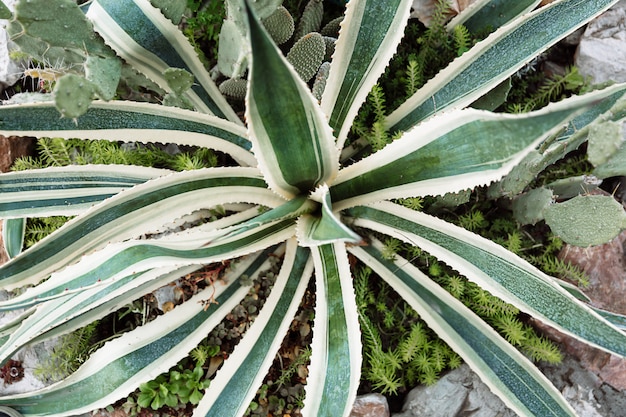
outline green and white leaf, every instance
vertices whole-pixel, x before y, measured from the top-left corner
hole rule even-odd
[[[375,240],[372,247],[351,247],[350,251],[392,286],[416,311],[423,320],[456,352],[461,356],[480,377],[482,381],[514,411],[520,416],[576,416],[575,412],[551,383],[528,359],[498,334],[478,316],[415,267],[407,260],[397,256],[394,262],[383,259],[381,252],[383,245]]]
[[[314,190],[316,186],[331,181],[337,174],[339,153],[336,148],[330,127],[306,84],[302,81],[273,42],[258,20],[251,15],[250,19],[250,32],[253,62],[250,69],[248,94],[247,119],[249,123],[254,152],[258,159],[260,168],[267,182],[274,191],[288,198]]]
[[[390,236],[419,247],[452,267],[493,295],[515,306],[521,310],[563,332],[602,349],[622,356],[626,356],[626,335],[602,318],[560,286],[555,279],[546,275],[525,261],[493,242],[452,224],[420,212],[414,211],[392,203],[381,203],[365,207],[361,206],[348,210],[356,226],[365,227]]]
[[[337,136],[337,148],[343,149],[344,142],[358,110],[374,85],[387,66],[397,47],[406,26],[412,2],[408,0],[391,0],[383,2],[375,0],[348,2],[338,41],[334,53],[329,76],[321,101],[321,106]]]
[[[296,312],[304,294],[313,270],[313,263],[308,249],[298,248],[296,239],[289,239],[287,243],[286,253],[280,271],[270,295],[263,306],[262,310],[228,359],[212,381],[203,398],[194,411],[194,416],[206,416],[219,415],[223,417],[243,415],[256,393],[270,367]]]
[[[59,215],[70,216],[82,213],[93,205],[122,191],[152,179],[171,174],[169,170],[135,166],[113,165],[92,165],[86,166],[72,165],[64,167],[56,167],[7,173],[0,176],[0,217],[5,218],[40,217]]]
[[[509,77],[541,52],[614,4],[617,0],[594,0],[590,1],[570,0],[558,0],[531,13],[523,15],[499,29],[456,60],[430,80],[387,118],[386,123],[390,131],[406,131],[428,117],[452,107],[460,108],[470,104]]]
[[[2,240],[4,248],[10,260],[19,254],[22,250],[26,226],[26,218],[15,218],[9,219],[5,218],[0,227],[2,230]]]
[[[86,16],[92,21],[96,30],[105,40],[122,58],[165,90],[171,91],[164,74],[168,68],[178,68],[187,70],[193,74],[198,84],[194,86],[186,94],[197,110],[227,119],[234,123],[241,124],[240,120],[221,94],[187,39],[161,12],[147,1],[136,0],[121,2],[113,0],[95,0],[90,6]]]
[[[343,241],[311,248],[315,265],[316,299],[313,340],[311,346],[312,352],[305,391],[306,404],[302,411],[303,416],[345,416],[349,414],[355,400],[360,378],[361,360],[361,342],[356,301],[346,249]]]
[[[486,30],[494,31],[515,18],[521,16],[534,9],[542,0],[519,0],[512,3],[506,0],[478,0],[471,4],[449,22],[446,26],[447,30],[452,30],[456,26],[462,24],[474,34],[485,33]]]

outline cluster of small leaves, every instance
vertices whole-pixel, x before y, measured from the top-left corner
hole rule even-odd
[[[504,106],[505,111],[509,113],[518,113],[527,112],[539,109],[551,102],[555,102],[571,96],[585,93],[591,89],[589,81],[579,73],[577,67],[573,66],[568,66],[565,70],[564,74],[554,74],[548,77],[545,72],[535,70],[534,66],[530,66],[528,71],[524,76],[512,77],[512,87],[508,95],[506,104]]]
[[[211,149],[200,148],[185,152],[176,149],[172,152],[167,152],[165,148],[156,145],[128,144],[123,144],[101,140],[89,140],[53,138],[39,138],[37,142],[38,157],[19,157],[12,166],[12,170],[17,171],[55,166],[95,164],[111,164],[134,165],[171,169],[179,171],[217,166],[218,157]]]
[[[433,333],[419,318],[416,312],[382,280],[376,279],[369,268],[359,267],[355,272],[355,290],[363,341],[363,352],[364,356],[362,389],[378,391],[384,394],[396,394],[404,392],[419,383],[434,384],[444,370],[457,367],[461,364],[461,358]],[[400,245],[393,245],[396,249]]]
[[[34,375],[39,379],[47,383],[55,382],[64,379],[78,369],[94,349],[96,343],[97,333],[99,322],[95,321],[82,328],[61,337],[57,344],[50,351],[48,357],[42,358],[33,371]]]
[[[188,0],[187,5],[191,16],[183,20],[182,26],[182,30],[185,35],[190,41],[207,67],[210,68],[216,64],[215,57],[217,57],[217,47],[221,26],[226,16],[225,5],[226,4],[222,1]],[[209,62],[208,56],[212,58],[214,62]]]
[[[143,408],[149,407],[153,410],[157,410],[165,406],[175,408],[181,405],[185,405],[189,403],[194,405],[198,404],[203,395],[203,390],[209,387],[210,381],[204,378],[204,371],[202,366],[196,366],[192,369],[183,369],[180,365],[176,369],[172,370],[166,375],[161,375],[154,380],[144,383],[140,385],[140,393],[137,399],[137,405]]]

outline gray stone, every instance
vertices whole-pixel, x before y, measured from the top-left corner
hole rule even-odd
[[[609,81],[622,82],[626,81],[626,0],[622,0],[612,8],[589,23],[580,41],[575,57],[575,63],[582,75],[591,77],[592,81],[597,84]]]
[[[409,392],[405,401],[402,412],[393,415],[393,417],[420,417],[424,416],[435,417],[448,417],[468,415],[475,417],[516,417],[515,413],[506,407],[502,401],[492,393],[489,389],[467,365],[462,366],[448,373],[432,386],[419,386]]]

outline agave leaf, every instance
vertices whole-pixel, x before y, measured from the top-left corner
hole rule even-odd
[[[472,311],[435,283],[407,260],[399,257],[393,262],[384,259],[380,251],[384,245],[375,241],[371,247],[351,247],[350,251],[390,284],[397,292],[403,296],[429,326],[433,330],[460,355],[481,378],[484,383],[520,416],[576,416],[575,412],[551,383],[528,359],[505,340]]]
[[[337,136],[337,147],[341,150],[354,118],[371,89],[388,64],[403,34],[408,18],[412,2],[408,0],[395,0],[389,1],[365,0],[367,1],[349,2],[346,7],[346,12],[342,25],[341,33],[335,49],[330,72],[322,98],[321,106]]]
[[[456,26],[462,24],[471,32],[475,34],[485,33],[487,31],[492,32],[517,17],[525,14],[535,8],[540,2],[540,0],[523,0],[512,3],[506,0],[478,0],[465,9],[451,20],[446,26],[449,31]]]
[[[5,219],[2,225],[0,226],[2,230],[2,240],[4,247],[4,249],[9,258],[13,258],[19,254],[22,250],[26,225],[26,218],[14,218],[12,219]]]
[[[616,91],[624,91],[626,85],[618,85],[613,88],[554,104],[536,112],[516,115],[498,114],[470,109],[447,113],[429,120],[378,152],[342,170],[331,188],[331,195],[337,209],[384,199],[445,194],[488,184],[501,178],[513,169],[526,155],[534,150],[538,144],[557,131],[570,119],[587,106],[612,95]]]
[[[128,395],[142,382],[153,379],[173,366],[204,338],[243,298],[248,291],[248,287],[241,286],[237,278],[243,275],[254,277],[260,272],[269,268],[269,261],[266,257],[264,262],[261,266],[254,264],[245,269],[238,270],[226,280],[221,280],[168,313],[108,343],[96,352],[73,374],[61,382],[31,393],[3,396],[0,400],[0,405],[7,405],[26,415],[54,416],[58,417],[76,415],[107,406]],[[206,304],[209,300],[213,301],[205,310]]]
[[[434,114],[452,107],[463,107],[470,104],[506,79],[530,60],[553,44],[614,4],[617,0],[595,0],[591,1],[569,0],[558,0],[533,12],[519,17],[509,24],[502,27],[457,59],[433,78],[391,114],[387,118],[386,123],[391,131],[405,131]]]
[[[186,94],[197,110],[227,119],[234,123],[241,124],[240,120],[221,94],[186,37],[161,12],[147,1],[120,0],[96,0],[90,5],[87,15],[94,25],[95,29],[116,52],[127,62],[154,81],[163,89],[170,91],[168,83],[164,76],[165,71],[170,67],[184,69],[192,73],[197,83]]]
[[[206,147],[219,150],[230,154],[243,165],[256,166],[256,161],[249,151],[251,147],[244,128],[226,120],[192,111],[171,107],[164,111],[164,107],[156,104],[124,101],[101,102],[95,101],[87,111],[75,121],[59,117],[58,112],[52,103],[42,103],[0,106],[0,134],[7,136],[22,136],[100,139],[115,141],[152,143],[157,142]]]
[[[170,174],[169,170],[133,166],[115,165],[101,165],[73,166],[63,167],[53,167],[36,170],[30,170],[3,174],[0,178],[0,217],[11,218],[63,215],[68,216],[79,214],[95,204],[124,190],[158,177]]]
[[[346,416],[350,411],[357,394],[361,365],[361,344],[356,303],[345,245],[342,241],[311,248],[315,262],[316,280],[316,300],[312,352],[306,388],[306,401],[302,416]]]
[[[228,359],[212,381],[203,398],[194,411],[194,416],[208,416],[219,415],[223,417],[243,415],[270,367],[274,358],[291,323],[306,289],[313,270],[313,265],[309,250],[298,247],[295,239],[289,239],[287,243],[286,253],[280,271],[273,288],[260,313]]]
[[[93,286],[97,286],[118,280],[132,274],[166,266],[179,267],[192,264],[207,264],[224,261],[251,253],[285,241],[295,233],[295,220],[284,220],[266,224],[242,233],[207,242],[212,235],[203,230],[193,234],[185,233],[183,238],[173,234],[172,238],[148,243],[144,240],[133,240],[109,245],[103,249],[82,258],[80,262],[52,275],[47,281],[25,291],[20,295],[9,300],[0,302],[0,311],[27,307],[77,291],[83,291]]]
[[[68,223],[0,268],[0,279],[4,288],[8,289],[39,282],[60,267],[77,259],[89,252],[102,247],[113,240],[119,241],[141,235],[149,231],[155,232],[169,222],[199,209],[208,208],[221,204],[240,202],[245,202],[274,207],[283,203],[282,199],[267,189],[265,183],[254,168],[218,168],[183,172],[159,178],[134,187],[104,201]]]
[[[249,19],[253,61],[250,69],[247,114],[255,154],[265,178],[272,189],[282,195],[289,198],[302,193],[307,193],[320,184],[326,183],[335,177],[338,169],[338,154],[330,127],[306,84],[302,81],[275,45],[268,34],[254,16]]]
[[[525,261],[493,242],[452,224],[425,214],[413,211],[392,203],[381,203],[367,207],[357,207],[349,211],[354,218],[355,225],[372,229],[420,247],[462,273],[469,279],[496,296],[555,328],[580,340],[621,356],[626,356],[626,335],[601,317],[560,286],[554,279],[546,275]]]

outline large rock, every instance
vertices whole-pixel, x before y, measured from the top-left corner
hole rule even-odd
[[[593,82],[597,84],[609,81],[622,82],[626,81],[626,0],[622,0],[612,8],[589,23],[581,39],[575,58],[575,63],[582,75],[591,77]]]
[[[516,413],[507,408],[501,400],[492,393],[489,389],[467,365],[462,366],[448,373],[432,386],[419,386],[410,391],[405,401],[402,412],[393,415],[393,417],[421,417],[425,416],[434,417],[468,416],[477,417],[515,417]]]

